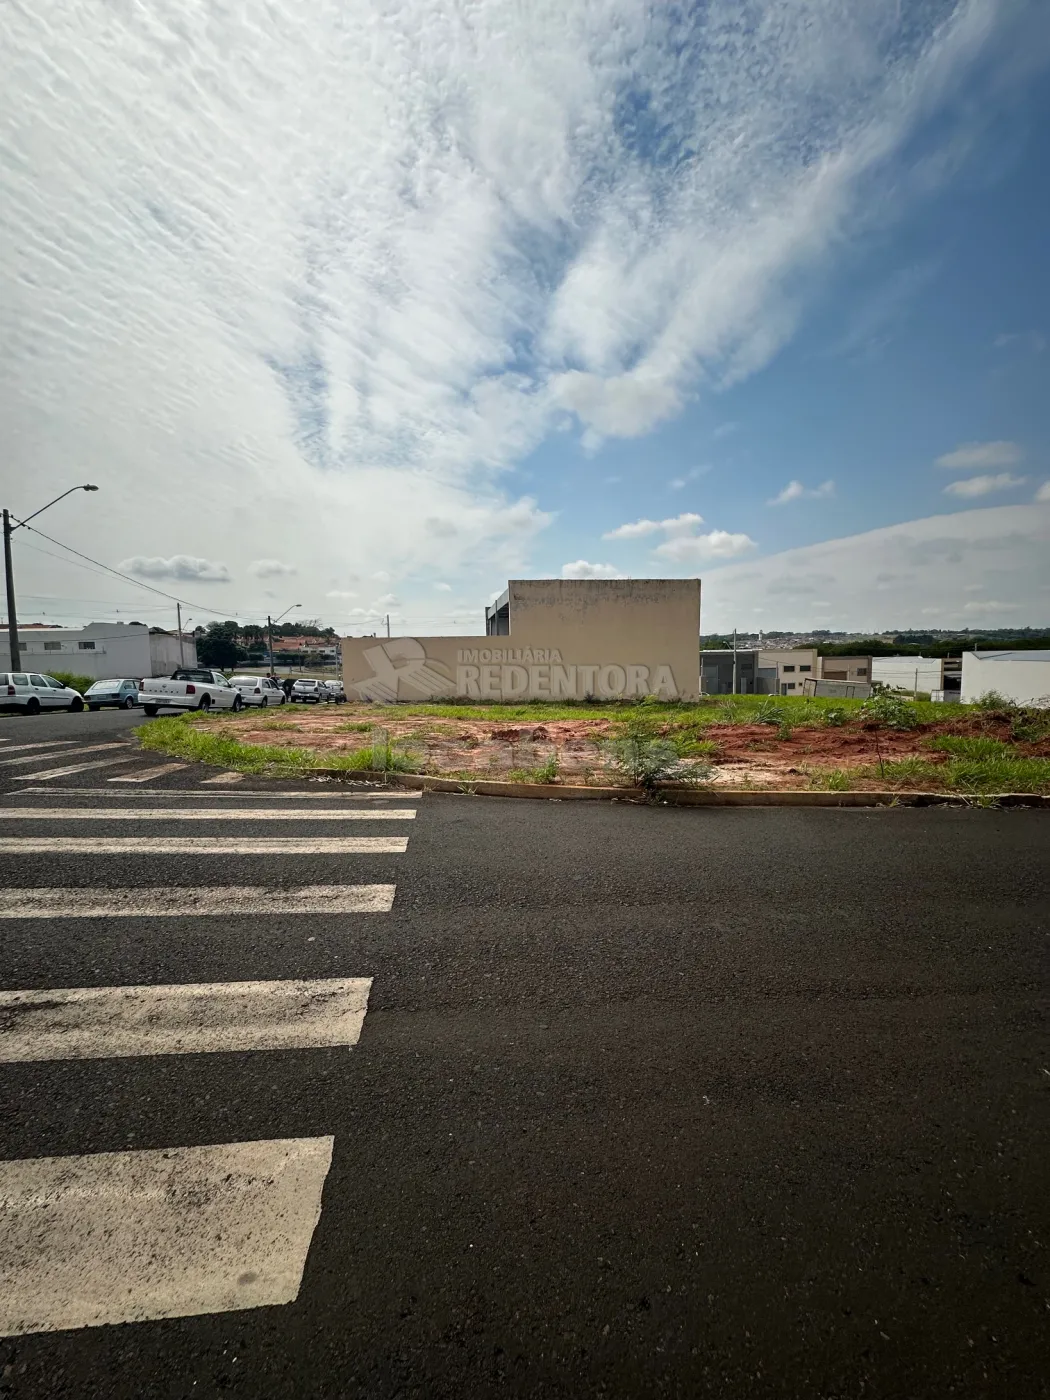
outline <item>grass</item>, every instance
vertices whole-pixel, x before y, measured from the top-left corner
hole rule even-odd
[[[1050,794],[1050,759],[1011,757],[1007,748],[1006,754],[988,753],[982,756],[952,756],[945,763],[916,757],[884,762],[885,780],[893,786],[927,783],[932,789],[968,793],[1027,793]]]
[[[217,765],[249,773],[279,772],[294,773],[318,767],[317,755],[308,750],[272,745],[245,744],[223,733],[191,723],[189,715],[157,719],[136,731],[142,747],[160,751],[176,757]]]
[[[83,695],[94,682],[93,677],[71,673],[55,671],[46,673],[63,684],[79,692]]]

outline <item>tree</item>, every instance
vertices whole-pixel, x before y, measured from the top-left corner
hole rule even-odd
[[[243,657],[244,653],[237,640],[240,629],[239,624],[233,621],[210,623],[204,635],[197,637],[197,649],[198,659],[201,665],[224,670],[235,666]]]

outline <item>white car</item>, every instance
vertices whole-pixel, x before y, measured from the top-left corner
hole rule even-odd
[[[328,689],[326,683],[319,679],[305,679],[296,680],[292,688],[291,698],[293,702],[298,700],[304,703],[329,703],[335,698]]]
[[[151,678],[143,681],[138,697],[146,715],[153,718],[161,708],[208,710],[212,708],[228,708],[238,712],[244,704],[241,694],[221,672],[208,669],[187,669],[177,669],[170,678]]]
[[[268,676],[234,675],[230,679],[232,685],[240,692],[244,704],[265,707],[271,704],[285,704],[285,697],[282,687]]]
[[[37,714],[46,709],[60,709],[79,711],[84,710],[84,700],[80,693],[52,677],[35,673],[8,672],[0,674],[0,710],[19,710],[27,714]]]
[[[95,711],[105,706],[113,706],[132,710],[137,704],[141,680],[125,678],[100,680],[91,685],[85,693],[85,700],[89,709]]]
[[[339,680],[326,680],[323,683],[336,703],[346,703],[346,697],[343,682]]]

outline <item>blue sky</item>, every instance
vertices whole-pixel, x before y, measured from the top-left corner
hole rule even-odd
[[[293,602],[344,632],[372,631],[387,612],[404,632],[470,632],[508,576],[702,576],[705,628],[1050,625],[1050,281],[1044,252],[1050,245],[1050,11],[1026,0],[721,1],[651,9],[623,0],[533,5],[322,1],[310,8],[251,0],[235,12],[207,1],[161,0],[147,11],[3,7],[0,25],[11,72],[1,91],[5,333],[0,349],[11,507],[28,512],[81,476],[100,484],[39,523],[57,540],[184,601],[196,621],[218,614],[254,621]],[[20,535],[18,573],[24,620],[169,619],[170,601],[71,560],[59,544]]]

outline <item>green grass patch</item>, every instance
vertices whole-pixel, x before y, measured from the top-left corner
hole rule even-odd
[[[954,757],[970,759],[989,759],[1016,756],[1016,751],[1010,744],[995,738],[980,736],[940,736],[928,741],[928,746],[932,749],[945,752]]]
[[[94,682],[94,678],[80,674],[54,671],[45,673],[50,675],[56,680],[69,687],[76,690],[83,695]]]
[[[318,767],[317,755],[309,750],[275,745],[245,744],[236,739],[191,722],[188,715],[157,719],[136,731],[143,748],[160,751],[175,757],[221,766],[249,773],[278,772],[300,772]]]

